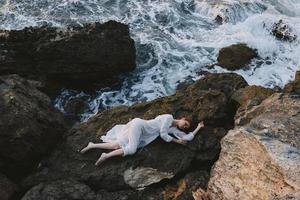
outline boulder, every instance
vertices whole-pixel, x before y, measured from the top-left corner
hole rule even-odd
[[[30,81],[22,78],[17,75],[5,75],[0,77],[0,170],[2,172],[10,177],[17,178],[21,176],[25,176],[33,167],[37,165],[42,157],[49,153],[50,149],[57,143],[59,139],[66,130],[67,126],[61,113],[54,109],[48,96],[39,91],[35,86],[39,84],[34,81]]]
[[[132,188],[137,189],[147,188],[153,185],[159,184],[163,181],[171,181],[179,175],[185,173],[190,170],[204,170],[209,171],[212,164],[217,160],[220,148],[219,140],[224,134],[228,128],[232,128],[233,120],[232,111],[228,111],[229,97],[223,93],[223,87],[215,85],[211,90],[207,90],[199,83],[208,84],[209,81],[200,79],[195,83],[183,89],[177,91],[174,95],[160,98],[150,102],[135,104],[129,107],[119,107],[104,111],[89,119],[87,122],[73,128],[65,134],[65,139],[55,150],[42,170],[26,178],[22,183],[23,187],[29,188],[42,182],[70,177],[78,181],[83,182],[95,190],[104,189],[110,191],[128,190]],[[99,167],[94,166],[95,162],[104,150],[92,150],[83,155],[77,152],[86,145],[90,141],[97,142],[101,142],[100,136],[104,134],[116,124],[126,123],[131,119],[138,117],[145,119],[150,119],[162,113],[172,113],[175,117],[186,116],[191,116],[195,122],[201,120],[205,120],[206,126],[187,146],[171,143],[167,143],[159,138],[143,148],[138,150],[135,155],[123,157],[116,157],[106,161]],[[227,83],[233,87],[226,87],[227,93],[233,93],[233,90],[237,90],[246,84],[242,77],[235,74],[229,73],[222,76],[218,74],[213,74],[209,75],[212,81],[218,82],[218,78],[227,77]],[[245,84],[237,84],[236,80],[239,80]],[[146,180],[144,175],[148,174]]]
[[[209,197],[214,200],[223,199],[246,199],[285,199],[290,197],[295,199],[299,198],[300,186],[300,124],[300,96],[291,94],[275,93],[266,99],[259,105],[247,111],[244,116],[249,123],[231,130],[221,141],[221,152],[218,160],[213,166],[207,192]]]
[[[289,83],[285,85],[284,90],[284,92],[289,93],[297,94],[300,95],[300,71],[297,71],[295,75],[295,79]]]
[[[285,41],[291,42],[297,39],[297,35],[293,33],[293,31],[287,23],[283,22],[283,20],[279,20],[276,24],[275,22],[271,28],[271,32],[273,36],[274,35],[277,39]]]
[[[0,74],[15,73],[29,77],[33,79],[43,80],[48,90],[60,89],[60,85],[71,87],[82,88],[89,84],[94,82],[101,83],[111,81],[116,82],[115,77],[121,73],[133,70],[136,66],[135,61],[135,46],[134,41],[130,38],[128,26],[114,21],[109,21],[103,24],[97,23],[86,24],[82,27],[74,27],[58,28],[43,26],[45,27],[28,27],[22,30],[0,30]]]
[[[2,174],[0,174],[0,194],[1,200],[7,200],[12,199],[14,195],[17,191],[18,190],[18,186],[13,182],[7,178],[7,177]]]
[[[246,65],[250,63],[252,59],[258,57],[256,50],[250,48],[245,44],[235,44],[222,48],[219,52],[219,54],[217,60],[218,61],[217,65],[229,70],[236,70],[244,68]]]

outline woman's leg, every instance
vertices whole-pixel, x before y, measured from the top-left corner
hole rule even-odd
[[[142,133],[143,121],[140,119],[136,118],[132,120],[130,126],[129,125],[128,143],[123,150],[124,152],[124,156],[127,155],[131,155],[135,153],[139,144],[141,135]]]
[[[111,157],[118,156],[123,156],[124,153],[122,149],[120,148],[121,149],[117,149],[108,153],[102,153],[100,157],[95,164],[96,166],[103,162],[105,160]]]
[[[97,143],[95,144],[91,142],[89,142],[89,144],[79,152],[84,153],[89,150],[92,149],[98,148],[103,149],[119,149],[120,147],[118,143],[116,142],[101,143]]]

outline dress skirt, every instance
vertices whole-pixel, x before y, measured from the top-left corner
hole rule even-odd
[[[108,131],[106,135],[101,136],[101,140],[104,142],[117,142],[123,150],[124,154],[124,156],[127,155],[133,154],[136,152],[137,148],[141,146],[140,139],[142,133],[144,128],[145,122],[146,124],[145,120],[139,118],[135,118],[126,124],[120,124],[116,125]]]

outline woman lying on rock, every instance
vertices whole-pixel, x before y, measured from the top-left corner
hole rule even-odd
[[[135,118],[126,124],[122,124],[116,125],[108,131],[106,135],[101,136],[101,140],[105,143],[97,143],[95,144],[91,142],[84,148],[79,152],[84,153],[91,149],[99,148],[102,149],[109,149],[114,150],[108,153],[102,153],[100,157],[94,165],[98,165],[105,160],[111,157],[116,156],[124,156],[134,154],[138,148],[145,146],[151,142],[160,135],[161,138],[167,142],[173,142],[184,145],[188,141],[192,140],[197,133],[204,125],[203,121],[201,121],[193,132],[186,133],[180,130],[186,130],[190,127],[192,122],[191,119],[187,118],[174,119],[171,114],[163,114],[158,116],[154,119],[146,120],[138,118]],[[171,137],[169,133],[174,135],[176,138]]]

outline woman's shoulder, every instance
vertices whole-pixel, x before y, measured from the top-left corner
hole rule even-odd
[[[171,114],[165,113],[167,114],[162,114],[157,116],[157,118],[164,118],[169,119],[173,119],[173,115]]]

